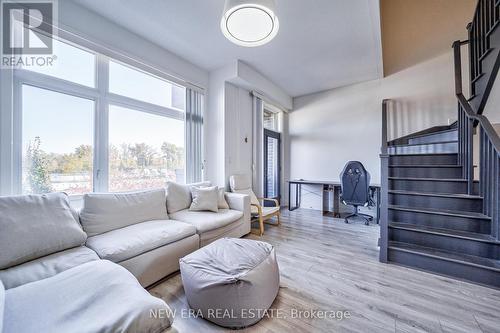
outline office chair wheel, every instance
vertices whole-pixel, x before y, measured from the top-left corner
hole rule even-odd
[[[367,221],[365,221],[365,225],[368,226],[371,224]]]

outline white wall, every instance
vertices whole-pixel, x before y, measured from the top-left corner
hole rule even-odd
[[[246,88],[248,90],[256,90],[268,98],[270,102],[277,106],[281,107],[287,110],[291,110],[293,107],[293,99],[277,85],[271,81],[269,79],[249,65],[242,61],[238,60],[236,68],[237,72],[236,77],[230,80],[232,82],[236,85]]]
[[[208,108],[206,109],[204,122],[205,154],[205,178],[210,181],[215,185],[223,186],[225,182],[224,179],[224,149],[225,145],[224,124],[224,101],[225,79],[228,69],[224,68],[219,70],[211,72],[209,77],[208,100]]]
[[[270,101],[283,108],[290,108],[293,100],[278,86],[248,65],[240,61],[235,62],[215,71],[210,72],[209,79],[208,99],[209,99],[205,132],[206,152],[206,179],[219,186],[228,186],[229,177],[234,174],[247,174],[251,179],[252,173],[252,121],[253,99],[249,92],[256,91],[261,93]]]
[[[246,174],[251,180],[252,174],[252,144],[253,140],[252,125],[252,107],[253,99],[249,91],[226,82],[225,85],[225,105],[226,109],[225,126],[226,130],[225,135],[229,139],[225,141],[225,178],[226,182],[232,174]]]
[[[371,174],[373,183],[380,183],[380,165],[379,158],[381,143],[381,104],[384,97],[396,100],[396,110],[390,120],[393,129],[390,134],[394,137],[415,132],[436,125],[445,125],[456,119],[457,105],[454,89],[453,60],[451,52],[445,54],[382,79],[362,83],[300,97],[294,99],[294,110],[289,114],[290,170],[290,179],[339,180],[339,175],[348,160],[360,160]],[[303,197],[303,206],[320,210],[321,204],[318,187],[304,188],[304,192],[313,192]]]
[[[497,74],[496,79],[489,96],[487,103],[483,112],[483,115],[487,117],[492,124],[500,124],[500,75]]]

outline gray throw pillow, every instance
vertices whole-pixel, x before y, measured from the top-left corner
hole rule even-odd
[[[218,186],[212,187],[191,187],[192,201],[189,210],[194,211],[207,211],[218,212],[219,193]]]

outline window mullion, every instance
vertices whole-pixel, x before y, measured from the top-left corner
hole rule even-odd
[[[15,70],[15,77],[19,79],[24,84],[33,85],[31,86],[39,87],[57,92],[75,96],[78,97],[88,99],[95,99],[97,95],[96,88],[87,87],[73,82],[68,81],[55,77],[25,70]]]
[[[12,126],[13,130],[12,143],[12,176],[13,180],[12,185],[12,194],[22,194],[22,84],[20,80],[15,77],[13,81],[14,86],[13,95],[13,111]]]
[[[177,110],[173,108],[164,107],[158,105],[145,102],[132,98],[125,96],[109,93],[107,96],[108,102],[114,105],[137,110],[143,112],[172,118],[185,121],[185,112]]]
[[[94,144],[95,149],[94,164],[94,191],[101,192],[107,192],[109,175],[108,160],[109,124],[109,102],[107,98],[107,94],[109,85],[109,62],[108,58],[102,55],[97,55],[97,88],[99,93],[96,105]]]

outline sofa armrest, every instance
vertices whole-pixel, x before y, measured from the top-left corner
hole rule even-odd
[[[229,205],[230,209],[237,210],[243,212],[244,216],[243,217],[246,222],[250,225],[251,215],[250,200],[250,196],[245,194],[236,193],[230,192],[226,192],[225,197]]]
[[[236,210],[240,211],[245,212],[246,208],[250,209],[250,199],[249,195],[237,193],[230,192],[226,192],[225,195],[226,200],[228,203],[230,209]]]

